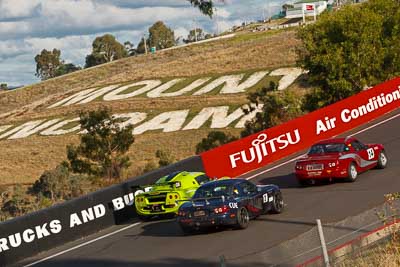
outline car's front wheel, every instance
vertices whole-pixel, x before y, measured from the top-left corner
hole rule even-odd
[[[280,192],[275,195],[272,205],[272,209],[271,212],[275,214],[279,214],[283,212],[284,206],[283,198],[281,192]]]
[[[382,169],[386,168],[388,161],[386,154],[384,150],[382,150],[379,154],[378,158],[378,162],[377,167],[378,169]]]
[[[358,174],[357,167],[356,169],[356,165],[353,161],[348,167],[348,176],[347,180],[350,182],[355,182],[357,178]]]
[[[244,207],[242,207],[238,210],[237,215],[237,228],[242,229],[244,229],[248,227],[250,219],[249,216],[249,214],[246,208]]]

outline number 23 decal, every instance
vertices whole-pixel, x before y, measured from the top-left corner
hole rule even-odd
[[[369,160],[373,159],[375,157],[375,153],[373,148],[369,148],[368,150],[367,148],[368,158]]]

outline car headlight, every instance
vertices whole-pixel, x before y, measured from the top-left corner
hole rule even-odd
[[[336,165],[336,162],[331,162],[329,164],[328,162],[328,166],[331,167],[329,168],[336,167],[337,163]]]
[[[178,181],[179,182],[175,182],[175,186],[176,188],[180,188],[181,187],[181,183]]]

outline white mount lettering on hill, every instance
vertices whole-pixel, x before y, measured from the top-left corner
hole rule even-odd
[[[278,85],[278,90],[283,90],[289,87],[304,71],[299,68],[281,68],[271,72],[267,71],[259,71],[252,74],[244,80],[245,74],[241,74],[227,75],[215,78],[207,77],[199,78],[183,88],[179,88],[180,83],[185,81],[185,78],[179,78],[173,79],[164,83],[160,80],[148,80],[135,82],[125,85],[118,84],[102,87],[90,88],[67,97],[47,107],[52,108],[63,106],[68,106],[78,104],[84,104],[89,103],[99,98],[103,101],[110,101],[123,100],[143,95],[149,98],[174,97],[185,95],[190,93],[195,96],[207,94],[219,89],[219,94],[231,94],[244,93],[249,89],[257,85],[266,75],[273,76],[282,76]],[[174,87],[178,87],[177,91],[171,92],[165,92]]]

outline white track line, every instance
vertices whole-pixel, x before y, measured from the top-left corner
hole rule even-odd
[[[90,244],[118,233],[134,227],[140,224],[140,222],[138,222],[110,233],[87,242],[81,244],[66,250],[60,252],[48,257],[42,259],[24,266],[25,267],[29,267],[56,257],[77,249]],[[295,158],[282,163],[247,178],[245,179],[249,180],[254,178],[260,175],[278,168],[294,161],[304,156],[304,154]],[[394,119],[398,117],[400,117],[400,113],[387,119],[375,124],[370,126],[351,135],[348,136],[351,136],[356,135],[369,130],[387,122]]]
[[[307,154],[303,154],[299,156],[290,160],[284,162],[273,167],[257,173],[249,177],[245,178],[246,180],[250,180],[260,175],[273,170],[281,167],[292,162],[297,160],[302,157],[306,155]],[[357,135],[364,132],[374,128],[394,119],[398,117],[400,117],[400,113],[389,118],[377,123],[370,126],[357,132],[347,136],[352,136]]]
[[[28,267],[36,265],[40,263],[56,257],[64,254],[77,249],[95,242],[108,237],[116,234],[123,231],[141,224],[142,223],[138,222],[115,231],[110,233],[103,236],[101,236],[92,240],[81,244],[76,246],[60,252],[53,255],[34,262],[27,265],[24,265],[24,267]]]

